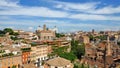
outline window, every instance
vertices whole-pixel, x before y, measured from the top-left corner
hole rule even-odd
[[[46,39],[45,35],[44,38],[45,39]]]
[[[8,60],[8,65],[10,65],[10,62]]]
[[[6,67],[6,62],[5,65]]]
[[[14,64],[13,60],[12,63],[13,64]]]

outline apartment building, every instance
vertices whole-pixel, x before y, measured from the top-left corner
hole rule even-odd
[[[0,68],[12,68],[14,65],[16,68],[20,68],[22,65],[22,59],[21,55],[14,55],[12,56],[0,57]]]
[[[27,52],[22,52],[22,63],[25,64],[29,63],[30,61],[30,51],[25,51]]]
[[[39,45],[31,47],[30,57],[31,61],[35,61],[35,63],[36,63],[40,62],[39,65],[40,63],[40,66],[42,61],[48,59],[48,55],[52,50],[51,51],[51,46],[45,45]]]

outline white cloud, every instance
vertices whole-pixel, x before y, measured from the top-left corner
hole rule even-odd
[[[60,4],[53,6],[56,8],[63,8],[64,6]]]
[[[71,19],[86,20],[109,20],[120,21],[120,17],[118,16],[113,16],[101,15],[99,14],[106,14],[115,13],[119,13],[120,7],[114,8],[109,7],[108,9],[108,7],[101,9],[97,9],[97,10],[95,9],[97,4],[99,3],[86,3],[82,4],[78,3],[77,4],[73,3],[61,2],[57,1],[57,2],[55,0],[56,5],[57,4],[57,8],[63,8],[68,9],[66,10],[73,9],[71,10],[75,9],[75,11],[78,10],[85,12],[92,13],[92,14],[81,13],[75,14],[77,13],[72,13],[68,11],[65,11],[67,12],[61,10],[57,11],[59,10],[54,10],[47,7],[29,7],[18,5],[18,0],[15,2],[14,2],[11,0],[1,0],[1,4],[0,7],[4,9],[5,10],[0,10],[0,15],[17,15],[32,16],[44,17],[57,18],[67,18]],[[2,7],[5,6],[7,7]],[[8,7],[9,5],[9,9]],[[99,15],[97,15],[98,13]],[[13,7],[10,7],[11,6]],[[91,11],[88,11],[89,10]]]
[[[50,25],[48,26],[52,26],[65,27],[99,27],[97,26],[102,27],[106,27],[106,26],[99,24],[96,26],[96,24],[90,24],[83,22],[79,23],[81,22],[78,22],[74,23],[70,21],[66,21],[62,20],[64,21],[58,20],[46,20],[46,22],[45,24]],[[45,22],[45,21],[41,21],[41,22]],[[43,24],[43,23],[42,23],[42,24]]]
[[[34,21],[22,21],[18,20],[16,21],[10,20],[8,21],[0,21],[0,25],[15,25],[13,26],[17,25],[19,27],[18,25],[31,26],[35,26],[39,24],[34,24]]]
[[[109,16],[99,15],[87,14],[74,14],[70,16],[69,17],[69,18],[82,20],[107,20],[120,21],[120,17],[118,16],[119,17],[115,16]]]
[[[71,32],[75,31],[84,30],[89,31],[94,28],[96,30],[103,30],[108,29],[115,30],[119,29],[119,25],[108,25],[110,26],[106,25],[103,25],[99,23],[98,25],[98,23],[96,24],[92,23],[94,24],[90,23],[82,22],[78,22],[74,23],[69,21],[66,21],[62,20],[64,21],[58,20],[47,20],[46,19],[46,23],[42,23],[45,22],[45,20],[33,21],[34,20],[25,21],[21,21],[17,20],[19,21],[10,21],[8,22],[0,21],[0,25],[2,25],[0,27],[4,28],[7,27],[5,26],[10,27],[14,25],[14,29],[23,29],[29,31],[34,31],[38,28],[36,27],[40,25],[42,28],[43,24],[47,24],[47,27],[54,28],[52,27],[57,26],[59,31],[62,32]]]
[[[19,0],[13,0],[15,1],[11,0],[1,0],[0,3],[0,9],[4,9],[2,10],[0,10],[0,15],[21,15],[34,16],[48,17],[61,17],[59,18],[63,17],[67,17],[68,13],[66,12],[59,11],[50,9],[46,7],[32,7],[22,6],[18,4]]]
[[[14,29],[16,27],[12,26],[8,26],[5,28],[9,28]]]
[[[28,27],[28,30],[33,30],[33,27]]]
[[[92,2],[88,3],[71,3],[65,2],[55,1],[51,1],[56,4],[55,7],[58,8],[70,10],[74,10],[77,11],[75,10],[84,11],[82,10],[86,11],[84,10],[90,10],[96,8],[96,5],[100,3],[96,2]]]
[[[120,13],[120,6],[115,7],[109,6],[107,6],[96,9],[96,7],[100,6],[100,2],[96,2],[84,3],[73,3],[65,2],[55,1],[51,1],[56,4],[55,5],[54,7],[66,10],[71,11],[77,11],[86,13],[99,14],[109,14]]]
[[[120,6],[116,7],[114,7],[108,6],[100,9],[96,9],[88,11],[87,10],[88,13],[99,14],[109,14],[120,13]]]
[[[70,18],[78,19],[83,20],[106,20],[106,17],[101,15],[96,15],[84,14],[73,14],[75,15],[71,15]]]
[[[6,16],[0,16],[0,20],[5,20],[12,19],[10,17]]]
[[[16,8],[12,10],[11,9],[7,10],[2,10],[0,11],[0,15],[22,15],[35,16],[48,17],[67,17],[68,13],[60,11],[52,10],[48,8],[44,7],[18,7],[20,8]]]
[[[59,22],[58,20],[45,20],[40,22],[48,23],[52,23]]]
[[[17,5],[19,1],[20,0],[0,0],[0,7],[18,7],[18,5]]]
[[[33,26],[43,25],[45,22],[48,26],[52,27],[56,26],[60,28],[60,30],[65,32],[66,31],[74,31],[79,30],[83,28],[94,28],[102,30],[103,29],[118,29],[119,27],[119,25],[113,26],[112,25],[110,26],[98,24],[97,25],[95,24],[81,23],[77,22],[79,23],[74,23],[69,21],[61,20],[63,19],[59,20],[56,19],[52,20],[54,19],[48,20],[41,20],[37,21],[29,20],[29,21],[24,19],[22,20],[17,20],[19,19],[13,20],[11,20],[13,19],[6,16],[11,15],[15,15],[32,16],[44,17],[57,18],[63,18],[70,19],[87,20],[107,20],[116,21],[120,21],[120,16],[115,16],[109,15],[111,14],[118,13],[120,13],[120,9],[119,5],[118,7],[106,7],[99,9],[94,9],[96,8],[98,3],[86,3],[82,4],[78,3],[77,4],[73,3],[60,2],[56,3],[56,8],[61,9],[63,8],[64,9],[68,11],[56,10],[54,8],[54,10],[47,7],[40,7],[42,6],[37,7],[33,7],[23,6],[18,4],[18,0],[15,2],[14,2],[11,0],[0,0],[0,9],[4,9],[5,10],[0,10],[0,15],[3,15],[2,17],[0,16],[0,19],[6,19],[6,20],[3,21],[3,20],[0,21],[0,25],[4,25],[0,27],[6,26],[6,25],[10,27],[14,25],[15,27],[13,28],[20,28],[22,27],[27,29],[25,30],[34,30]],[[24,27],[19,25],[29,26],[28,27]],[[103,14],[109,14],[107,17],[107,15],[101,15]],[[74,11],[73,13],[70,12],[70,10]],[[80,12],[78,13],[74,13],[74,12],[78,11],[76,12]],[[11,19],[9,20],[11,21],[7,21],[7,19]],[[92,13],[90,14],[85,14],[87,13]],[[80,13],[81,12],[85,12],[84,13]]]

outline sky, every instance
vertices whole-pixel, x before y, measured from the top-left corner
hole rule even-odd
[[[34,31],[39,27],[37,26],[41,26],[42,29],[43,24],[46,24],[48,28],[54,28],[56,25],[60,33],[61,32],[66,32],[83,31],[90,31],[93,29],[95,29],[95,31],[108,30],[116,30],[114,31],[120,30],[120,0],[0,0],[0,29],[9,28],[11,28],[17,30]]]

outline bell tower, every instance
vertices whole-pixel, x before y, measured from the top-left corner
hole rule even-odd
[[[46,31],[46,24],[43,25],[43,30]]]

